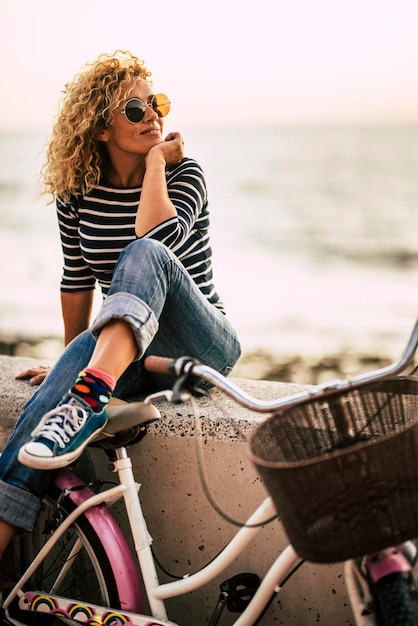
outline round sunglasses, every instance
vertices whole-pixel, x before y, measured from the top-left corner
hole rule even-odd
[[[144,118],[147,106],[152,108],[156,112],[159,117],[164,117],[170,112],[170,102],[167,96],[164,94],[159,93],[159,94],[149,96],[146,103],[138,98],[132,98],[127,101],[121,113],[125,115],[126,119],[131,123],[136,124],[141,122]]]

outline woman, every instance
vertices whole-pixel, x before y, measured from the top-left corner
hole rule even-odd
[[[144,371],[143,360],[147,354],[172,356],[191,355],[228,375],[240,355],[239,342],[227,319],[212,280],[207,193],[202,170],[194,160],[184,157],[184,145],[180,133],[174,132],[163,138],[163,117],[169,112],[170,104],[166,96],[153,93],[150,75],[143,63],[130,53],[119,51],[111,56],[103,55],[93,64],[89,65],[68,85],[49,145],[43,173],[46,191],[55,197],[64,259],[61,294],[66,350],[25,408],[0,460],[0,554],[17,529],[32,530],[54,469],[72,463],[106,423],[106,405],[111,395],[125,398],[156,387],[159,383]],[[96,319],[89,330],[94,288],[98,282],[105,298]],[[22,373],[35,376],[35,383],[46,377],[43,369]]]

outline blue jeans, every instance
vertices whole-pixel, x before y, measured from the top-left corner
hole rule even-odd
[[[132,397],[169,385],[145,371],[142,360],[149,354],[176,357],[185,355],[193,357],[227,375],[240,357],[240,346],[235,333],[225,315],[204,297],[179,261],[168,248],[159,242],[149,239],[139,239],[128,245],[120,255],[108,294],[91,328],[83,332],[68,345],[54,367],[26,405],[0,458],[0,519],[28,531],[33,529],[40,510],[42,498],[53,478],[53,471],[31,469],[20,464],[17,460],[18,449],[31,438],[31,433],[45,413],[55,407],[74,382],[79,372],[90,360],[100,329],[112,319],[122,319],[130,324],[138,345],[138,357],[118,380],[114,395],[120,398]]]

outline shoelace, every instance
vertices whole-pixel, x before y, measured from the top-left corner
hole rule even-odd
[[[57,443],[62,449],[70,440],[70,438],[76,434],[84,424],[88,416],[87,412],[82,407],[70,403],[61,405],[46,414],[39,425],[31,435],[45,438]]]

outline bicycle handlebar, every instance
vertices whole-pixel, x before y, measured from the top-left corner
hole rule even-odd
[[[402,373],[411,362],[418,347],[418,319],[417,319],[404,351],[399,359],[389,366],[376,370],[345,379],[338,379],[318,385],[311,389],[276,400],[270,401],[262,401],[248,394],[230,380],[212,368],[188,357],[182,357],[175,359],[164,357],[150,356],[145,359],[145,369],[162,374],[173,375],[177,378],[184,377],[192,377],[203,380],[218,388],[241,405],[251,410],[259,412],[269,412],[286,408],[332,394],[358,388],[371,383],[378,382]]]
[[[167,375],[175,373],[175,365],[178,359],[174,359],[167,357],[150,356],[145,358],[145,367],[148,371],[161,374]]]

